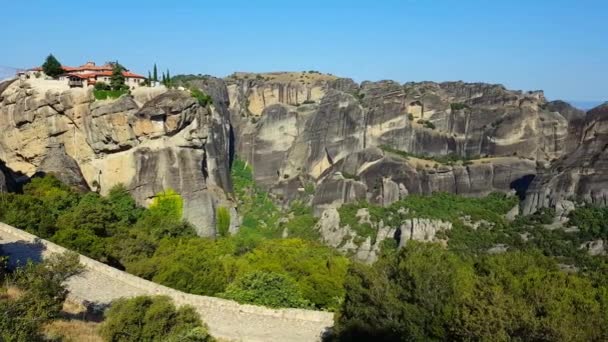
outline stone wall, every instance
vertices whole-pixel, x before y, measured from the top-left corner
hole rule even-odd
[[[333,313],[296,309],[272,309],[251,305],[242,305],[230,300],[184,293],[137,277],[81,255],[80,262],[86,267],[86,271],[80,276],[72,278],[67,284],[70,292],[69,299],[88,305],[94,304],[104,305],[117,298],[141,295],[165,295],[171,297],[177,305],[193,305],[200,314],[201,318],[209,325],[211,333],[216,337],[228,340],[243,341],[319,341],[321,337],[333,324]],[[16,228],[0,223],[0,247],[14,259],[29,257],[36,259],[36,253],[43,257],[53,253],[64,253],[67,249]]]

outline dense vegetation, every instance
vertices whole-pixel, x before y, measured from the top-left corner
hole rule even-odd
[[[114,301],[105,314],[105,320],[101,328],[101,334],[106,341],[137,342],[141,341],[194,342],[211,342],[215,340],[209,335],[206,327],[201,321],[194,308],[189,306],[183,306],[177,309],[169,297],[161,296],[154,297],[146,296],[142,296],[129,299],[121,299]]]
[[[349,225],[360,238],[376,241],[378,226],[399,227],[403,220],[425,218],[451,222],[452,228],[437,235],[446,244],[408,242],[401,250],[393,240],[385,241],[379,260],[371,266],[352,261],[319,243],[319,232],[314,229],[316,222],[309,207],[295,200],[289,208],[279,208],[269,194],[255,184],[250,166],[237,159],[232,167],[232,177],[242,222],[238,234],[229,235],[230,215],[228,208],[217,208],[217,238],[198,238],[189,224],[182,220],[183,202],[180,195],[170,190],[158,194],[148,209],[140,208],[122,186],[116,186],[105,197],[94,193],[78,193],[49,176],[34,179],[24,187],[23,194],[0,194],[0,221],[16,226],[144,278],[191,293],[217,296],[270,307],[291,307],[336,310],[336,340],[537,340],[541,341],[604,340],[608,337],[608,262],[605,256],[591,256],[580,246],[591,239],[608,239],[608,209],[582,205],[570,214],[570,223],[579,229],[548,229],[554,218],[553,210],[544,209],[533,215],[507,220],[504,215],[519,203],[516,197],[493,193],[484,198],[464,198],[453,194],[411,195],[386,207],[363,202],[344,205],[339,209],[341,225]],[[115,329],[132,329],[148,315],[126,314],[121,310],[156,311],[157,305],[174,317],[180,316],[170,304],[157,304],[151,299],[141,299],[136,303],[119,304],[113,316],[133,316],[133,321],[121,318],[114,320]],[[362,222],[356,215],[361,208],[369,212],[370,222]],[[134,336],[150,333],[135,329]]]
[[[158,194],[148,209],[139,207],[123,186],[116,186],[105,197],[95,193],[79,193],[62,184],[54,177],[35,178],[24,187],[23,194],[0,194],[0,221],[20,228],[128,272],[174,288],[196,294],[225,296],[243,302],[259,302],[253,297],[236,295],[239,289],[252,290],[247,284],[253,273],[260,271],[286,278],[285,283],[298,285],[295,293],[302,295],[296,302],[285,301],[267,305],[279,306],[302,302],[314,308],[336,309],[344,294],[342,286],[348,264],[345,257],[317,242],[312,227],[315,220],[306,206],[294,204],[287,215],[292,219],[279,222],[281,212],[264,192],[251,181],[251,171],[244,163],[236,163],[234,177],[237,197],[246,204],[242,210],[244,217],[240,233],[229,237],[226,230],[229,225],[226,217],[218,222],[220,230],[217,239],[209,239],[196,236],[192,227],[182,219],[183,204],[180,195],[171,190]],[[283,231],[289,231],[290,239],[281,239]]]
[[[41,329],[44,324],[55,318],[60,314],[67,292],[63,284],[68,278],[81,272],[82,268],[78,262],[78,257],[74,252],[62,255],[54,255],[39,264],[29,263],[11,273],[6,270],[6,259],[0,252],[0,282],[4,285],[0,289],[0,341],[42,341]],[[17,293],[11,297],[8,293],[9,288],[16,289]]]
[[[398,252],[386,255],[373,266],[351,264],[346,283],[346,297],[342,309],[337,317],[335,341],[420,341],[447,340],[466,341],[470,340],[489,341],[599,341],[608,339],[608,285],[605,278],[601,284],[585,276],[561,271],[554,260],[537,252],[513,252],[475,257],[465,257],[435,244],[412,242]]]

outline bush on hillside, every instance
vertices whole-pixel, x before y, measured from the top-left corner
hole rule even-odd
[[[105,319],[100,331],[104,339],[108,341],[134,342],[145,341],[198,341],[205,342],[214,340],[208,333],[198,314],[192,306],[185,306],[176,308],[171,299],[165,296],[141,296],[128,299],[120,299],[113,301],[110,307],[106,312]]]
[[[305,308],[310,307],[310,302],[304,299],[295,281],[282,274],[272,272],[258,271],[250,273],[230,284],[227,288],[225,292],[220,294],[221,297],[234,300],[240,303],[259,305],[276,308],[288,307],[291,308]]]
[[[67,295],[67,290],[64,284],[67,279],[82,272],[83,268],[79,263],[78,256],[74,253],[67,253],[59,255],[52,255],[42,262],[37,264],[30,262],[7,276],[8,285],[18,288],[21,293],[16,299],[0,296],[0,341],[38,341],[42,340],[40,333],[43,324],[58,316],[62,308],[63,303]]]

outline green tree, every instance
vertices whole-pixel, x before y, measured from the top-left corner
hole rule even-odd
[[[58,316],[62,308],[63,303],[67,295],[67,290],[64,284],[67,279],[82,272],[83,268],[79,263],[78,256],[72,252],[60,255],[52,255],[41,263],[37,264],[30,262],[24,266],[17,269],[9,278],[9,284],[18,287],[23,293],[16,299],[9,299],[0,297],[0,341],[41,341],[42,337],[38,334],[43,324]]]
[[[192,341],[213,341],[193,307],[187,306],[176,308],[171,299],[165,296],[141,296],[128,299],[121,299],[115,300],[105,314],[106,318],[100,331],[105,340],[126,342],[133,341],[164,341],[179,340],[183,336],[190,336]],[[192,339],[194,337],[199,339]]]
[[[285,275],[273,272],[255,271],[240,278],[229,285],[224,293],[220,294],[221,297],[234,300],[238,302],[265,306],[277,308],[283,307],[294,308],[306,308],[311,306],[310,302],[304,299],[295,281]]]
[[[158,82],[158,72],[156,62],[153,67],[153,76],[152,80],[155,82]]]
[[[166,74],[166,86],[168,87],[172,86],[172,82],[170,74],[169,69],[167,69]]]
[[[112,74],[110,78],[110,85],[114,91],[120,91],[125,90],[125,87],[129,88],[125,85],[125,78],[123,73],[125,69],[124,68],[124,67],[117,62],[115,62],[114,64],[113,62],[113,67]]]
[[[42,66],[44,73],[50,77],[55,78],[64,73],[64,71],[60,62],[51,54],[46,58],[46,59],[43,65]]]

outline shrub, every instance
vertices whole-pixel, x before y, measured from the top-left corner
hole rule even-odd
[[[15,299],[4,298],[0,296],[0,341],[38,341],[42,340],[39,333],[43,324],[58,316],[62,308],[63,303],[67,295],[67,290],[63,284],[69,278],[80,273],[83,269],[78,260],[78,256],[72,252],[60,255],[52,255],[41,263],[37,264],[30,262],[24,266],[17,269],[8,279],[10,285],[18,287],[22,294]]]
[[[466,109],[470,109],[471,108],[467,105],[463,103],[451,103],[450,106],[451,110],[454,111]]]
[[[177,221],[181,220],[183,213],[183,200],[181,196],[176,192],[172,189],[168,188],[155,196],[152,203],[149,208],[152,213],[157,214],[161,216],[167,217]]]
[[[115,300],[105,314],[105,321],[102,325],[100,332],[104,339],[108,341],[176,341],[185,336],[192,335],[203,338],[203,341],[212,341],[205,328],[194,308],[190,306],[183,306],[177,309],[169,297],[161,296],[142,296],[129,299],[121,299]]]
[[[265,306],[277,308],[283,307],[300,308],[305,308],[310,306],[309,302],[303,298],[301,293],[295,281],[282,274],[272,272],[256,271],[250,273],[230,284],[225,291],[220,296],[225,298],[234,300],[238,302]]]
[[[107,91],[111,90],[111,86],[105,82],[99,81],[100,82],[96,82],[94,86],[94,90],[99,91]]]
[[[118,90],[98,90],[94,89],[93,92],[95,99],[97,100],[116,99],[124,95],[129,93],[129,91],[124,89]]]
[[[212,99],[210,95],[204,93],[204,92],[197,88],[191,88],[190,90],[192,97],[194,97],[198,102],[201,106],[205,107],[208,105],[213,103]]]
[[[224,207],[218,207],[216,210],[216,229],[219,236],[224,237],[228,236],[229,232],[231,218],[230,217],[230,213],[228,209]]]

